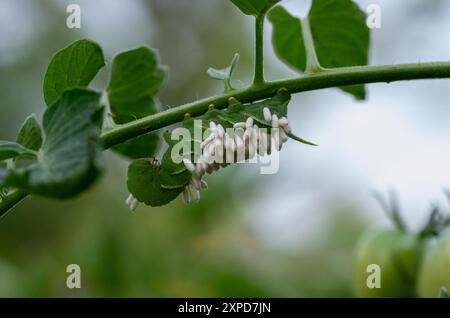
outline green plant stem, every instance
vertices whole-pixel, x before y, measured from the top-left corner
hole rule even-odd
[[[258,86],[263,85],[265,81],[264,76],[264,24],[266,13],[263,13],[256,17],[255,24],[255,60],[254,83],[253,81],[254,86]]]
[[[246,89],[242,89],[182,105],[117,127],[105,132],[101,137],[101,142],[105,150],[116,145],[144,134],[152,132],[182,121],[187,113],[193,116],[199,116],[205,113],[211,104],[218,109],[227,108],[229,97],[233,97],[245,104],[274,96],[279,89],[285,88],[292,94],[302,92],[341,86],[384,82],[388,83],[397,81],[427,79],[450,78],[450,62],[409,64],[378,66],[367,66],[340,68],[322,71],[318,73],[301,76],[296,78],[264,83],[258,86],[252,86]],[[20,191],[7,196],[0,203],[0,217],[25,197],[26,193]]]
[[[174,124],[183,120],[186,114],[193,116],[199,116],[205,113],[210,105],[214,105],[218,109],[227,108],[229,97],[233,97],[244,103],[248,103],[272,97],[280,88],[286,88],[291,94],[301,92],[341,86],[371,83],[384,82],[390,83],[395,81],[421,79],[450,78],[450,61],[441,63],[411,64],[382,66],[366,66],[335,69],[291,79],[272,82],[268,82],[261,86],[238,90],[221,95],[200,100],[176,107],[170,109],[115,128],[104,133],[101,138],[103,147],[106,149],[136,137]]]
[[[321,67],[316,51],[312,34],[310,23],[308,17],[304,18],[306,19],[301,20],[302,30],[305,45],[306,53],[306,57],[307,63],[305,71],[306,74],[311,74],[326,70]]]
[[[0,203],[0,218],[2,218],[5,214],[28,196],[28,192],[20,190],[15,190],[15,191],[3,197],[2,201]]]

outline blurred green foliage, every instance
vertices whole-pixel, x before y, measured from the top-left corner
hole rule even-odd
[[[185,206],[179,201],[168,207],[157,209],[142,209],[134,215],[129,213],[121,200],[125,195],[123,187],[119,190],[107,186],[118,181],[109,177],[101,182],[92,193],[67,203],[55,203],[33,198],[0,222],[0,296],[9,297],[15,296],[36,297],[58,296],[69,297],[87,296],[98,297],[248,297],[351,296],[351,274],[352,246],[360,232],[361,223],[355,220],[350,223],[343,219],[330,219],[323,230],[324,236],[312,246],[302,250],[276,249],[259,242],[249,226],[242,221],[246,200],[252,200],[253,194],[244,190],[250,188],[248,184],[230,186],[229,179],[236,177],[237,169],[210,180],[211,187],[222,190],[208,192],[197,205]],[[78,291],[66,289],[66,266],[73,263],[80,265],[82,270],[82,289]],[[248,180],[252,185],[255,180]]]

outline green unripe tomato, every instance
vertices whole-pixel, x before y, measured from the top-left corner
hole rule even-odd
[[[420,252],[420,247],[419,240],[414,236],[398,230],[385,230],[373,230],[368,233],[362,238],[357,247],[356,255],[355,278],[355,291],[357,297],[373,298],[415,297],[415,285]],[[371,287],[373,287],[374,278],[380,278],[374,281],[379,282],[378,288],[371,288],[367,285],[368,280],[372,283]],[[375,271],[370,267],[373,263],[379,270]]]
[[[419,274],[418,287],[418,296],[425,298],[434,298],[438,297],[440,288],[444,287],[450,290],[450,233],[435,241],[425,255]]]

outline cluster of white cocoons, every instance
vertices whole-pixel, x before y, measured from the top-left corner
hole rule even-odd
[[[211,174],[231,164],[251,159],[257,155],[262,156],[267,154],[271,154],[273,144],[276,150],[280,151],[284,143],[288,141],[291,130],[288,119],[284,117],[280,118],[266,107],[263,110],[264,119],[268,126],[272,127],[271,132],[269,137],[266,129],[260,129],[254,122],[253,118],[249,117],[246,122],[240,122],[235,124],[233,128],[234,134],[230,135],[221,125],[214,122],[209,122],[209,129],[211,133],[201,144],[202,153],[195,164],[188,159],[184,159],[183,162],[186,168],[192,175],[191,180],[183,192],[183,199],[186,204],[200,201],[200,190],[209,188],[207,184],[203,179],[204,174]],[[238,134],[239,129],[244,134]]]
[[[133,197],[134,196],[130,194],[127,199],[126,202],[127,206],[128,206],[130,211],[134,212],[138,207],[140,203],[139,203],[137,199]]]
[[[288,141],[288,136],[291,131],[288,119],[284,117],[279,118],[266,107],[263,110],[264,119],[268,126],[272,127],[269,137],[266,129],[260,129],[254,122],[253,118],[249,117],[246,122],[240,122],[235,124],[233,128],[234,135],[230,135],[223,126],[214,122],[209,122],[209,129],[211,133],[201,144],[202,153],[194,164],[190,159],[182,159],[186,168],[192,175],[189,183],[183,192],[183,199],[186,204],[200,201],[200,191],[208,188],[208,184],[203,180],[204,174],[211,174],[231,164],[251,159],[257,155],[262,156],[272,153],[272,144],[276,150],[280,151],[284,143]],[[140,204],[131,194],[127,199],[126,203],[131,211],[135,211]]]

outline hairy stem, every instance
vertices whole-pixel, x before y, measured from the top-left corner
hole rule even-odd
[[[227,108],[229,97],[233,97],[245,104],[274,96],[279,89],[285,88],[292,94],[301,92],[341,86],[384,82],[388,83],[397,81],[408,80],[450,78],[450,62],[410,64],[378,66],[367,66],[340,68],[330,70],[326,69],[318,73],[301,76],[296,78],[264,83],[244,89],[237,90],[220,95],[185,104],[117,127],[106,132],[100,137],[104,149],[108,149],[116,145],[144,134],[152,132],[182,121],[187,113],[193,116],[199,116],[205,113],[212,104],[218,109]],[[4,214],[27,196],[24,191],[16,191],[3,199],[0,203],[0,216]]]
[[[308,17],[304,18],[306,19],[301,20],[302,30],[306,51],[306,55],[307,55],[306,59],[307,63],[305,73],[310,74],[318,72],[325,70],[321,66],[319,61],[317,55],[312,34],[310,23]]]
[[[264,13],[256,17],[255,28],[255,67],[254,80],[253,84],[256,86],[264,84],[265,80],[264,77],[264,23],[266,14]]]
[[[244,103],[248,103],[271,97],[281,88],[285,88],[292,94],[306,91],[350,85],[383,82],[391,82],[405,80],[441,78],[450,78],[450,62],[441,63],[410,64],[381,66],[368,66],[341,68],[323,71],[319,73],[307,75],[291,79],[265,83],[260,86],[243,89],[204,99],[179,106],[170,109],[115,128],[102,134],[102,144],[105,149],[139,136],[171,125],[182,121],[187,113],[193,116],[199,116],[205,113],[211,104],[220,109],[228,107],[228,98],[233,97]]]

